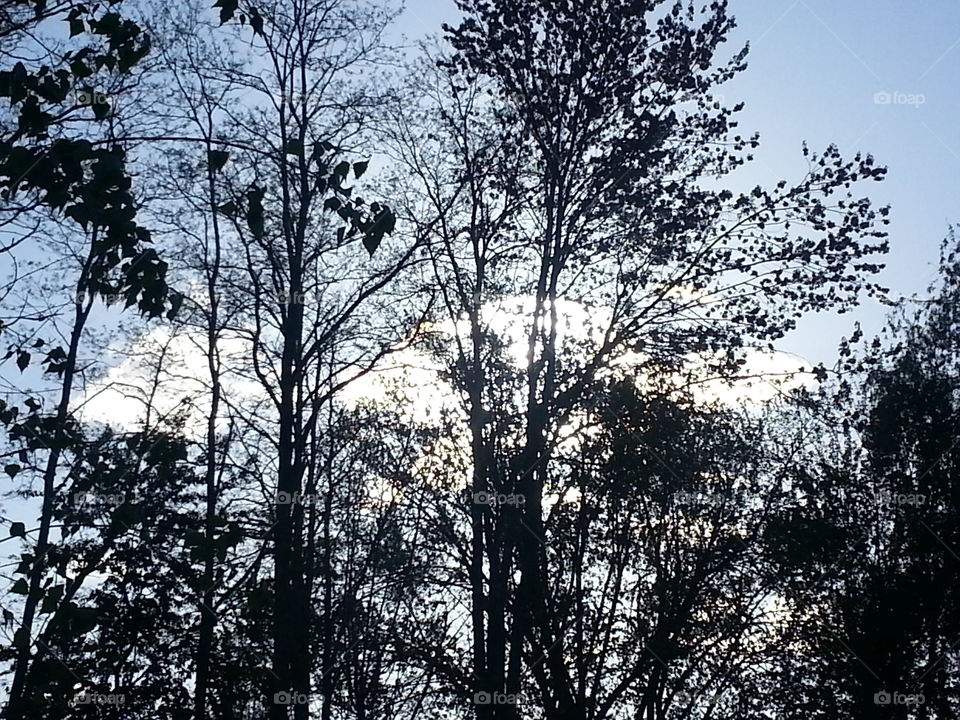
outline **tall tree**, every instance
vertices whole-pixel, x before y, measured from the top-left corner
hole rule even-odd
[[[17,650],[6,713],[10,717],[22,717],[35,689],[27,686],[34,650],[35,624],[49,570],[49,556],[57,479],[65,449],[73,442],[71,408],[81,342],[96,296],[119,299],[153,317],[165,312],[171,299],[165,280],[166,265],[149,245],[150,233],[136,221],[137,203],[132,193],[124,146],[114,138],[114,119],[105,92],[125,85],[150,46],[138,25],[122,17],[115,9],[70,3],[8,2],[0,34],[11,39],[15,50],[4,59],[23,58],[0,71],[0,96],[9,99],[14,124],[5,125],[0,140],[0,180],[4,205],[17,217],[23,212],[47,211],[78,226],[72,231],[84,239],[70,289],[72,316],[66,322],[67,346],[50,348],[45,358],[47,372],[59,380],[54,412],[47,416],[43,436],[45,457],[37,474],[42,483],[40,517],[30,558],[29,578],[15,644]],[[73,39],[66,47],[47,44],[42,36],[55,24],[68,26]],[[7,356],[15,355],[22,371],[29,363],[32,355],[15,341]],[[4,249],[9,250],[21,244],[16,236]]]
[[[311,503],[323,458],[319,451],[324,406],[351,378],[364,374],[401,334],[377,327],[367,307],[404,267],[417,246],[379,249],[384,237],[395,229],[393,212],[384,204],[363,202],[348,183],[363,177],[368,161],[341,159],[350,143],[357,143],[380,96],[357,75],[379,58],[379,36],[390,12],[361,3],[332,0],[322,3],[217,3],[221,21],[236,20],[248,39],[256,72],[212,61],[211,74],[223,81],[214,127],[207,123],[188,143],[203,137],[211,175],[205,216],[223,253],[231,253],[231,262],[213,277],[209,255],[200,269],[210,287],[209,298],[230,306],[225,332],[212,343],[232,339],[244,347],[244,359],[233,371],[259,385],[258,397],[234,405],[244,432],[260,435],[276,475],[271,495],[274,517],[269,524],[273,565],[272,594],[272,661],[264,680],[271,718],[286,717],[289,702],[296,718],[308,717],[315,661],[321,654],[310,599],[316,578],[314,520],[320,509]],[[230,102],[242,90],[245,105]]]
[[[611,363],[634,351],[642,372],[706,362],[724,376],[736,373],[744,348],[778,339],[804,311],[851,306],[879,267],[868,258],[885,249],[879,211],[852,194],[851,183],[884,176],[869,155],[845,161],[833,146],[820,155],[804,150],[811,170],[801,182],[734,194],[716,181],[749,160],[757,139],[735,135],[735,108],[723,108],[710,93],[744,67],[745,49],[724,63],[716,54],[734,25],[725,3],[515,3],[469,0],[458,3],[466,19],[446,34],[453,51],[441,63],[434,144],[412,132],[398,132],[398,146],[421,182],[422,202],[444,218],[431,235],[431,256],[454,334],[450,366],[463,397],[473,447],[471,495],[494,493],[523,498],[523,504],[497,509],[472,507],[471,585],[474,693],[514,695],[522,690],[521,668],[527,668],[548,718],[586,718],[592,703],[570,658],[574,630],[560,624],[552,538],[544,520],[544,503],[559,479],[551,469],[564,429]],[[506,382],[495,331],[507,315],[526,352],[514,378]],[[478,705],[479,717],[516,717],[516,706]],[[460,194],[458,179],[466,178],[471,191]],[[636,682],[625,669],[623,682]]]
[[[783,706],[803,707],[805,717],[843,716],[943,719],[957,714],[956,699],[948,688],[957,667],[957,596],[954,584],[945,581],[960,571],[957,555],[958,433],[960,370],[957,365],[958,322],[957,303],[958,252],[954,237],[944,243],[939,281],[917,310],[909,299],[896,306],[884,335],[860,346],[861,335],[844,344],[839,374],[803,412],[814,413],[837,429],[833,443],[821,443],[820,453],[801,456],[792,474],[796,493],[772,529],[770,548],[781,567],[782,591],[795,607],[781,692]],[[819,435],[829,435],[821,424]]]

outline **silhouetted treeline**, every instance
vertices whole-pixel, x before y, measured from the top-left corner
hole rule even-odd
[[[725,2],[456,0],[463,20],[405,53],[394,38],[398,8],[364,0],[219,0],[215,2],[0,0],[0,217],[3,465],[8,481],[1,663],[8,719],[385,720],[420,717],[490,720],[753,720],[956,717],[958,708],[958,371],[960,250],[952,234],[944,244],[939,279],[925,299],[892,303],[878,284],[889,214],[864,195],[886,172],[870,155],[803,148],[807,175],[745,190],[729,174],[750,162],[759,137],[738,130],[740,104],[726,106],[717,88],[746,68],[746,50],[724,48],[735,23]],[[775,344],[811,312],[847,312],[869,298],[890,304],[890,326],[880,338],[841,338],[838,363],[776,374]]]

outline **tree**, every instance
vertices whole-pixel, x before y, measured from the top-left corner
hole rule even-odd
[[[16,235],[24,217],[46,211],[77,225],[86,243],[70,290],[73,315],[67,326],[68,347],[52,347],[44,357],[45,371],[60,380],[55,410],[39,425],[46,460],[36,466],[43,485],[40,521],[29,563],[28,581],[15,645],[17,650],[7,710],[8,717],[23,717],[28,696],[36,690],[27,686],[32,659],[34,624],[43,595],[43,580],[47,576],[57,476],[64,453],[75,440],[70,409],[81,341],[95,298],[103,297],[111,302],[120,298],[150,317],[175,311],[177,296],[169,291],[165,279],[166,265],[149,245],[150,233],[136,222],[136,208],[123,145],[113,138],[114,120],[104,90],[122,88],[150,47],[139,27],[113,10],[73,3],[9,2],[5,6],[0,33],[16,50],[4,59],[22,58],[0,72],[0,95],[9,100],[14,124],[6,125],[0,138],[0,182],[5,211],[12,220],[6,228],[15,235],[2,249],[8,253],[20,246],[25,236]],[[79,36],[73,47],[54,48],[41,41],[41,35],[53,22],[69,24],[71,38]],[[21,372],[31,361],[31,353],[22,346],[22,338],[13,341],[6,358],[16,355]],[[42,314],[37,319],[42,322],[50,318]],[[33,346],[44,346],[42,337]]]
[[[0,0],[0,94],[10,101],[0,134],[0,249],[11,270],[0,291],[19,305],[3,314],[6,359],[22,376],[23,395],[0,404],[5,472],[40,506],[37,526],[7,518],[10,544],[21,544],[3,619],[12,636],[10,717],[385,720],[419,716],[568,720],[747,720],[776,717],[951,718],[956,667],[955,528],[957,253],[947,246],[943,288],[914,316],[902,312],[884,341],[860,352],[846,342],[837,378],[770,402],[706,400],[705,386],[737,389],[750,359],[779,340],[806,312],[850,310],[863,294],[876,294],[887,208],[875,209],[860,187],[885,175],[870,155],[803,151],[809,170],[800,180],[736,192],[735,170],[750,162],[758,137],[738,134],[738,105],[725,108],[717,89],[746,67],[746,50],[723,51],[734,25],[725,2],[457,0],[464,18],[398,82],[398,56],[386,38],[393,10],[362,0],[100,4]],[[142,401],[141,417],[91,422],[83,407],[109,391]],[[141,310],[109,344],[99,338],[98,297]],[[923,703],[876,705],[884,692],[924,694]],[[23,271],[38,246],[55,268]],[[100,349],[127,359],[117,368],[91,358]],[[56,286],[40,300],[28,272]]]
[[[295,698],[295,717],[307,717],[315,660],[329,651],[319,647],[310,600],[315,581],[318,506],[303,502],[316,498],[315,485],[320,476],[324,408],[351,379],[365,374],[404,332],[373,325],[377,316],[367,308],[409,261],[417,246],[380,248],[396,224],[392,210],[380,202],[365,203],[350,184],[365,175],[367,160],[344,161],[348,143],[359,141],[380,95],[352,76],[378,59],[378,35],[390,15],[382,9],[335,0],[326,3],[218,4],[220,22],[240,21],[233,25],[251,45],[251,64],[264,63],[270,71],[259,76],[228,60],[216,44],[202,48],[172,43],[168,69],[182,90],[193,97],[183,120],[190,134],[156,139],[175,143],[170,151],[191,153],[205,164],[174,170],[179,180],[173,191],[179,205],[210,230],[195,233],[195,277],[203,278],[207,295],[197,307],[209,358],[230,341],[243,347],[243,359],[226,374],[210,366],[212,388],[228,374],[257,384],[255,398],[222,397],[243,435],[255,438],[276,483],[266,485],[273,513],[268,523],[274,575],[266,589],[272,594],[272,665],[263,681],[271,718],[287,715],[286,698]],[[211,643],[211,618],[202,626],[205,644]],[[216,420],[213,409],[208,416],[208,447]],[[216,505],[214,487],[208,487],[208,511]],[[219,461],[208,457],[208,478]],[[195,712],[200,714],[205,703],[198,695]],[[204,204],[195,203],[196,191],[203,192]],[[234,101],[243,91],[245,106]]]
[[[859,334],[843,346],[841,373],[808,407],[841,428],[836,441],[795,469],[796,497],[783,510],[772,532],[770,547],[781,568],[783,593],[798,609],[792,627],[792,657],[784,657],[785,675],[797,690],[782,689],[784,706],[803,707],[804,717],[828,717],[838,713],[855,718],[948,718],[958,710],[948,680],[956,670],[956,588],[943,580],[957,572],[956,535],[958,405],[956,284],[958,247],[952,237],[944,243],[939,284],[917,311],[905,300],[895,308],[885,334],[858,348]]]
[[[757,139],[735,135],[735,108],[722,108],[710,93],[744,67],[745,50],[723,63],[715,56],[733,25],[724,3],[521,4],[478,0],[458,3],[466,19],[446,32],[453,51],[441,61],[433,145],[405,127],[397,132],[399,151],[420,181],[420,203],[442,217],[429,239],[436,283],[443,291],[445,322],[455,327],[450,363],[472,437],[472,494],[495,493],[523,497],[523,505],[493,513],[473,507],[471,563],[474,693],[516,695],[521,689],[521,666],[535,672],[532,682],[549,718],[585,718],[589,704],[569,657],[573,631],[556,621],[556,570],[550,558],[556,542],[546,528],[542,508],[558,482],[552,464],[565,427],[613,363],[632,352],[640,354],[639,371],[654,373],[704,362],[726,377],[736,373],[746,347],[779,339],[805,311],[850,307],[878,267],[869,257],[886,249],[879,225],[887,212],[852,194],[851,184],[884,176],[868,155],[845,162],[832,146],[819,156],[804,149],[811,171],[801,182],[736,195],[714,181],[748,161]],[[509,315],[526,351],[519,375],[503,392],[495,325]],[[477,706],[479,717],[514,717],[515,707]]]

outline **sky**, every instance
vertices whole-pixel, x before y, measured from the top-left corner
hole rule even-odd
[[[884,183],[869,183],[863,187],[878,205],[891,204],[890,251],[880,281],[897,297],[925,294],[928,285],[935,279],[940,244],[952,223],[960,219],[960,127],[960,0],[730,0],[729,6],[739,25],[726,48],[731,53],[749,41],[748,70],[718,90],[730,106],[742,100],[746,106],[740,117],[740,134],[760,133],[761,144],[751,171],[740,180],[746,187],[782,179],[801,180],[806,166],[800,151],[805,140],[815,152],[834,142],[848,158],[860,151],[871,154],[890,170]],[[867,298],[858,310],[844,315],[822,314],[808,317],[777,346],[811,363],[833,364],[840,339],[850,333],[858,320],[869,337],[882,329],[887,308]],[[409,0],[396,28],[412,40],[438,31],[442,22],[454,23],[459,16],[453,0]]]
[[[748,70],[718,90],[728,105],[745,102],[737,132],[745,136],[759,131],[762,143],[749,170],[738,174],[732,190],[746,190],[758,183],[771,185],[782,178],[792,181],[801,179],[807,167],[800,150],[805,140],[815,152],[834,142],[848,158],[858,151],[869,152],[890,169],[885,181],[864,186],[878,205],[891,204],[890,251],[880,281],[891,289],[894,298],[924,293],[935,277],[939,246],[951,223],[960,217],[960,122],[960,83],[955,80],[960,63],[960,0],[730,0],[730,10],[739,23],[725,50],[730,56],[749,41]],[[858,320],[869,338],[882,328],[887,308],[867,298],[854,312],[843,315],[824,313],[805,317],[798,329],[776,344],[778,349],[797,357],[800,365],[833,364],[841,338],[850,334]],[[412,42],[441,31],[442,22],[455,23],[460,15],[453,0],[409,0],[393,31]],[[28,378],[7,366],[0,375],[15,386]]]

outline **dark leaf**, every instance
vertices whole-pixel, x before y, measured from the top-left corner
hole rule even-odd
[[[223,168],[229,158],[229,154],[227,151],[219,150],[208,151],[208,163],[210,168],[213,172],[217,172]]]

